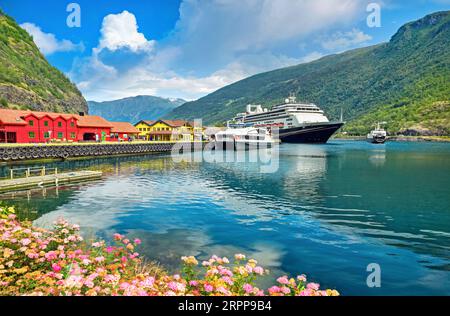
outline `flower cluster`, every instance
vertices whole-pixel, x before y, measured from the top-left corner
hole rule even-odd
[[[295,279],[284,276],[277,280],[278,284],[264,291],[254,285],[257,278],[269,272],[257,264],[257,260],[247,260],[243,254],[236,254],[233,263],[226,257],[213,256],[200,264],[194,256],[182,257],[183,265],[180,274],[153,273],[146,269],[136,249],[141,242],[138,238],[132,241],[119,234],[114,234],[115,246],[109,246],[103,240],[87,244],[78,233],[79,227],[60,219],[55,225],[53,231],[34,227],[30,223],[18,221],[12,210],[6,211],[0,207],[1,214],[0,223],[0,295],[123,295],[127,296],[186,295],[243,295],[247,296],[272,295],[328,296],[340,294],[334,290],[320,290],[317,283],[308,283],[304,274]]]

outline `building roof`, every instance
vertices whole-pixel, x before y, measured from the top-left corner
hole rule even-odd
[[[141,123],[143,123],[149,126],[155,125],[154,124],[158,121],[152,120],[142,120],[133,125],[136,126]]]
[[[13,125],[26,125],[26,123],[21,117],[21,111],[6,109],[0,109],[0,122],[4,124]]]
[[[184,120],[160,120],[163,122],[172,127],[180,127],[185,125],[189,125],[189,122]]]
[[[191,122],[190,122],[183,120],[168,120],[162,119],[160,120],[142,120],[135,124],[135,126],[141,123],[144,123],[148,125],[148,126],[152,126],[156,124],[157,123],[163,123],[169,126],[174,128],[179,127],[186,125],[192,126]]]
[[[91,115],[87,115],[83,116],[75,115],[78,120],[78,121],[77,125],[81,127],[112,127],[111,123],[105,119],[99,116]]]
[[[0,109],[0,120],[3,124],[18,125],[25,125],[26,123],[24,119],[22,119],[29,115],[32,115],[38,118],[41,118],[47,116],[53,119],[60,117],[64,118],[66,120],[73,118],[78,121],[77,125],[81,127],[112,127],[111,123],[99,116],[92,116],[90,115],[82,116],[74,114],[60,113],[44,112],[25,110]]]
[[[110,122],[112,125],[111,133],[120,133],[135,134],[139,133],[139,131],[136,127],[131,124],[127,122]]]

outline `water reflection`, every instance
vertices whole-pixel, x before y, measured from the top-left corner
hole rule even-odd
[[[420,144],[416,152],[395,144],[375,148],[365,144],[339,143],[329,146],[294,145],[281,147],[279,169],[274,173],[260,173],[259,163],[226,161],[219,163],[197,162],[174,162],[169,156],[120,158],[83,163],[91,168],[102,168],[107,176],[99,183],[60,188],[58,193],[48,190],[44,198],[39,192],[31,196],[1,196],[10,203],[20,203],[20,209],[35,209],[40,217],[35,224],[47,226],[60,215],[84,227],[86,234],[98,234],[108,240],[114,231],[138,236],[146,241],[142,253],[173,268],[182,254],[205,256],[215,253],[228,256],[235,252],[245,252],[253,255],[272,270],[279,272],[305,272],[326,285],[340,288],[345,293],[374,294],[365,284],[365,267],[370,262],[382,263],[385,284],[376,294],[403,293],[413,294],[448,293],[450,286],[449,270],[450,252],[449,178],[445,176],[450,170],[449,148],[443,145],[432,151],[425,151]],[[437,278],[441,279],[439,285],[428,283]]]

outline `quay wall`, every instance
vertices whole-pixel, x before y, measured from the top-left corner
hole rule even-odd
[[[100,144],[85,144],[37,145],[32,146],[28,145],[0,146],[0,162],[10,162],[47,159],[64,159],[88,157],[101,156],[128,155],[170,152],[175,144],[182,147],[185,150],[193,150],[196,148],[203,148],[204,143],[199,144],[189,143],[118,143],[116,144],[106,143]]]

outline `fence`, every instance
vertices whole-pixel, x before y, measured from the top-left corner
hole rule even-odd
[[[50,174],[58,175],[58,168],[48,168],[44,166],[41,167],[25,168],[11,168],[9,171],[9,176],[5,178],[0,178],[1,179],[5,180],[7,179],[28,178],[32,176],[44,176]]]

